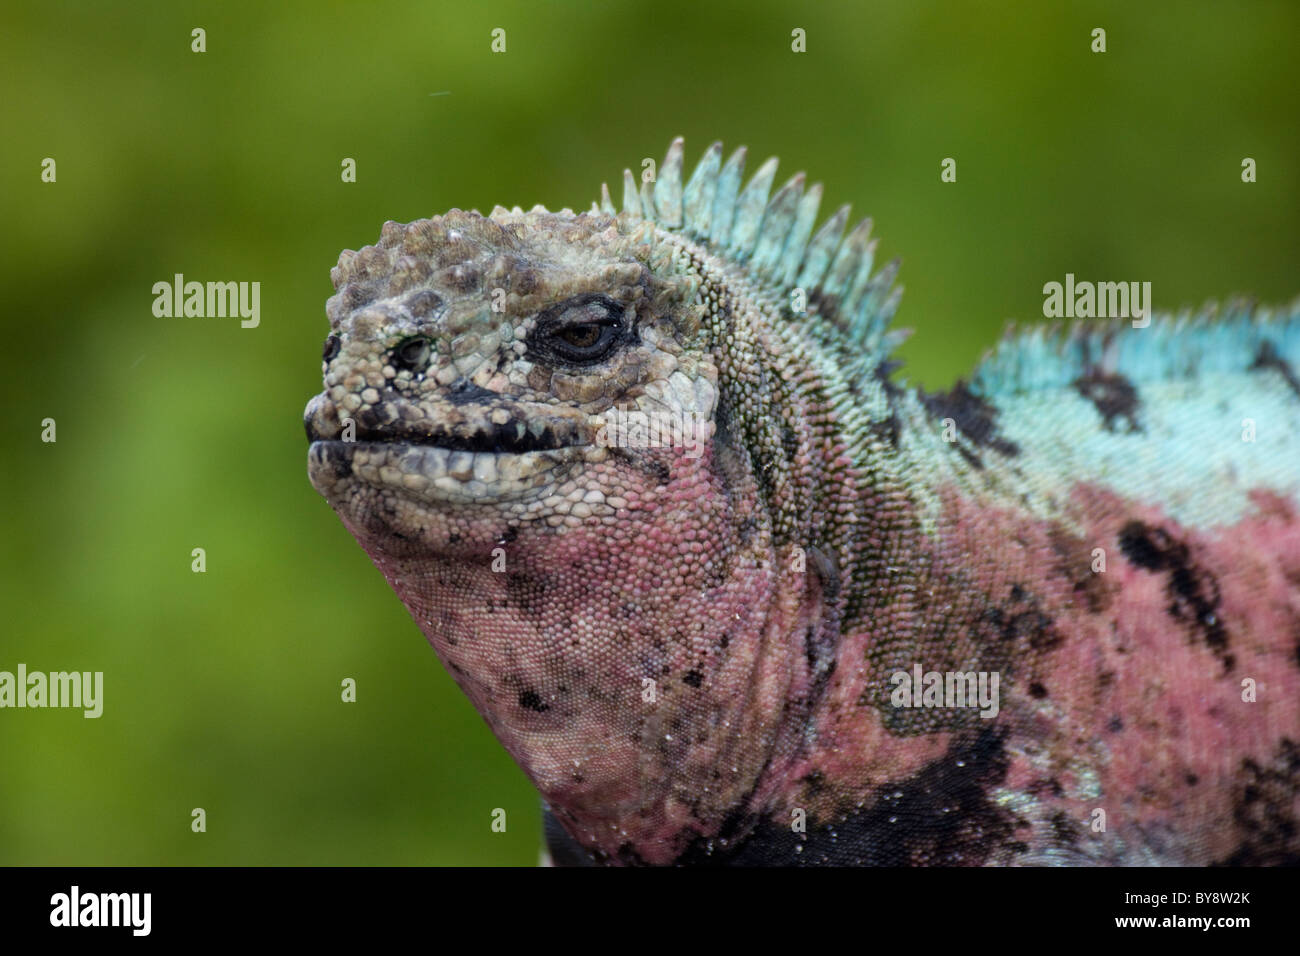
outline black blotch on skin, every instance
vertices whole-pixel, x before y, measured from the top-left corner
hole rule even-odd
[[[706,588],[715,589],[723,587],[729,579],[731,569],[725,560],[711,563],[706,569],[706,576],[704,583]]]
[[[1117,715],[1111,717],[1107,725],[1108,732],[1114,733],[1118,733],[1122,731],[1124,727],[1122,719]]]
[[[1163,529],[1151,528],[1139,521],[1132,521],[1125,525],[1119,533],[1119,544],[1124,555],[1136,566],[1145,570],[1154,571],[1166,570],[1170,565],[1169,552],[1178,545]]]
[[[1300,833],[1294,809],[1297,793],[1300,789],[1300,748],[1290,738],[1281,738],[1270,760],[1263,765],[1249,757],[1243,759],[1237,775],[1233,819],[1242,840],[1234,852],[1213,865],[1252,866],[1300,865]]]
[[[819,315],[833,321],[837,317],[840,304],[840,296],[821,289],[813,289],[808,293],[807,308],[807,313]]]
[[[922,390],[917,393],[924,406],[932,417],[940,421],[950,417],[956,425],[959,439],[963,439],[980,448],[988,448],[1010,457],[1017,456],[1020,452],[1019,446],[999,435],[996,419],[998,412],[995,406],[971,392],[966,382],[959,382],[948,392],[929,394]]]
[[[682,677],[682,681],[689,686],[695,688],[699,688],[703,682],[703,674],[698,670],[692,669]]]
[[[888,443],[892,448],[898,448],[901,432],[901,424],[897,414],[892,414],[883,420],[872,420],[868,426],[870,433]]]
[[[1228,652],[1229,638],[1218,613],[1221,598],[1217,582],[1209,571],[1193,563],[1188,545],[1175,539],[1163,529],[1149,526],[1140,521],[1130,521],[1120,531],[1118,537],[1121,550],[1134,565],[1144,570],[1169,573],[1166,592],[1171,602],[1167,613],[1201,637],[1205,644],[1220,660],[1225,674],[1235,667],[1235,656]]]
[[[520,707],[540,713],[544,713],[550,709],[549,705],[545,703],[536,691],[530,689],[522,691],[519,695],[518,700]]]
[[[1036,650],[1051,650],[1061,645],[1064,639],[1054,627],[1052,618],[1039,610],[1035,609],[1020,614],[1010,622],[1010,626],[1022,633],[1027,633],[1030,646]]]
[[[832,604],[840,594],[841,584],[838,561],[833,552],[827,552],[814,545],[808,548],[806,554],[809,560],[809,567],[819,578],[823,599]]]
[[[1030,696],[1036,699],[1043,699],[1049,695],[1044,685],[1039,682],[1031,682],[1028,689]]]
[[[353,413],[352,417],[355,424],[356,432],[355,437],[357,441],[368,441],[381,438],[385,433],[385,429],[394,419],[390,405],[381,400],[381,404],[362,408]]]
[[[985,614],[986,620],[996,628],[1000,641],[1010,644],[1026,643],[1034,650],[1052,650],[1064,643],[1064,638],[1054,626],[1054,620],[1040,609],[1035,598],[1018,585],[1013,585],[1007,602],[1000,606],[989,609]]]
[[[809,671],[815,671],[818,660],[822,654],[819,649],[818,630],[815,624],[811,624],[803,634],[803,659],[809,663]]]
[[[791,832],[789,810],[759,819],[738,843],[730,834],[744,832],[746,822],[741,816],[729,821],[728,834],[709,840],[698,837],[678,860],[678,864],[762,866],[825,866],[980,865],[996,853],[1000,861],[1027,848],[1013,837],[1018,823],[1012,814],[992,801],[988,795],[1006,779],[1009,762],[1000,734],[988,728],[950,746],[948,753],[905,780],[881,785],[863,810],[855,810],[838,820],[817,824],[810,821],[806,835]]]
[[[671,478],[671,470],[665,462],[651,458],[641,459],[640,465],[645,474],[661,486],[666,485]]]
[[[1040,795],[1046,794],[1056,798],[1061,798],[1064,794],[1064,790],[1056,776],[1044,779],[1039,779],[1032,782],[1028,785],[1028,791],[1035,795]]]
[[[984,470],[984,463],[980,457],[960,444],[955,445],[957,451],[967,463],[977,470]]]
[[[788,422],[781,422],[781,442],[783,451],[787,460],[793,462],[797,454],[799,445],[798,441],[798,437],[793,427]]]
[[[352,458],[351,453],[354,446],[350,444],[339,445],[332,444],[320,446],[311,453],[319,456],[330,466],[335,480],[343,480],[352,476]],[[317,440],[308,422],[308,439],[312,441]]]
[[[805,794],[810,797],[814,796],[825,788],[825,777],[821,770],[813,770],[804,776],[800,782],[805,783]]]
[[[885,419],[872,421],[869,428],[872,433],[888,442],[891,447],[898,447],[901,434],[901,421],[897,408],[897,404],[904,391],[899,385],[892,380],[892,373],[904,364],[898,360],[886,360],[878,364],[873,371],[873,377],[880,383],[885,394],[889,414]]]
[[[1077,842],[1079,836],[1078,825],[1070,819],[1064,811],[1059,811],[1050,818],[1054,835],[1058,844],[1064,846],[1071,846]]]
[[[1116,423],[1118,419],[1125,419],[1127,433],[1137,433],[1142,431],[1138,421],[1137,414],[1140,402],[1136,388],[1128,379],[1116,373],[1106,373],[1093,368],[1087,374],[1076,379],[1072,384],[1084,398],[1091,402],[1104,419],[1103,425],[1108,431],[1117,432]]]
[[[1300,398],[1300,379],[1293,368],[1281,356],[1272,342],[1263,342],[1252,365],[1250,370],[1271,370],[1279,373],[1293,392]]]
[[[1199,777],[1194,773],[1188,771],[1185,775],[1185,782],[1190,786],[1196,786],[1199,782]]]

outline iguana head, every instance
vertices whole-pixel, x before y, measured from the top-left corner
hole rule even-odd
[[[679,141],[644,206],[629,176],[629,208],[617,214],[608,200],[590,213],[494,210],[489,216],[459,211],[405,225],[388,222],[377,245],[343,254],[333,276],[322,391],[306,408],[310,477],[400,596],[450,672],[543,795],[569,833],[599,857],[668,863],[697,838],[713,839],[756,803],[762,790],[795,756],[816,686],[826,677],[834,620],[820,598],[828,576],[788,572],[790,552],[818,543],[804,536],[815,509],[815,443],[834,457],[834,443],[817,434],[830,417],[784,399],[808,384],[782,371],[784,347],[757,308],[742,273],[728,279],[711,251],[739,236],[767,263],[768,284],[801,263],[817,203],[801,202],[803,175],[772,199],[766,231],[758,230],[774,163],[738,198],[739,163],[720,169],[720,145],[706,153],[691,222],[727,222],[719,243],[690,242],[653,216],[656,207],[691,212],[681,190]],[[818,252],[825,270],[844,224],[841,214]],[[845,240],[855,270],[866,240],[857,232]],[[786,233],[801,234],[782,259]],[[816,507],[843,511],[829,495]]]
[[[466,507],[487,519],[557,526],[614,518],[620,488],[615,476],[652,456],[618,452],[620,423],[640,420],[633,413],[708,423],[717,400],[717,369],[701,341],[697,281],[681,273],[665,253],[652,268],[647,232],[601,214],[497,211],[490,217],[459,211],[406,225],[387,223],[378,244],[343,254],[331,275],[337,292],[326,304],[332,330],[324,349],[325,390],[307,409],[312,479],[331,502],[369,532],[400,535],[414,547],[446,548],[430,518]],[[698,458],[700,436],[690,436]]]

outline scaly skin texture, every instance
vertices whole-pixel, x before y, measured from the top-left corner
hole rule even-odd
[[[590,213],[506,210],[386,224],[378,245],[343,254],[334,273],[322,392],[306,408],[310,478],[385,576],[465,693],[545,797],[552,848],[563,862],[805,864],[1279,863],[1300,861],[1300,437],[1300,317],[1237,306],[1213,317],[1157,318],[1145,329],[1121,321],[1010,338],[963,385],[932,395],[893,378],[894,264],[874,274],[868,222],[844,235],[845,209],[811,235],[821,189],[796,175],[769,200],[773,161],[740,190],[743,149],[724,165],[716,143],[683,189],[679,140],[648,187],[626,178],[622,212],[605,195]],[[1001,678],[997,716],[969,707],[897,707],[895,673],[984,672]],[[694,441],[644,442],[609,425],[613,409],[700,424]]]

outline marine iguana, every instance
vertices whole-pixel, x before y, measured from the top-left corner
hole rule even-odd
[[[547,830],[557,859],[574,863],[888,864],[1274,864],[1300,861],[1300,302],[1275,312],[1243,303],[1134,324],[1118,320],[1014,331],[956,388],[930,393],[898,378],[895,261],[875,271],[870,219],[846,232],[847,206],[814,231],[822,189],[798,173],[773,193],[775,159],[741,186],[746,153],[711,145],[685,184],[680,138],[648,184],[625,172],[621,210],[605,188],[589,212],[494,208],[384,225],[378,244],[343,253],[331,276],[323,391],[306,406],[310,478],[393,587],[447,668],[549,805]]]

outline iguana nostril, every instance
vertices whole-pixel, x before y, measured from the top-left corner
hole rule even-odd
[[[394,348],[394,362],[397,367],[414,371],[421,370],[427,364],[431,350],[429,340],[422,336],[411,336],[402,341]]]
[[[341,348],[341,341],[338,336],[331,334],[325,341],[323,351],[323,361],[327,363],[333,360],[338,354]]]

